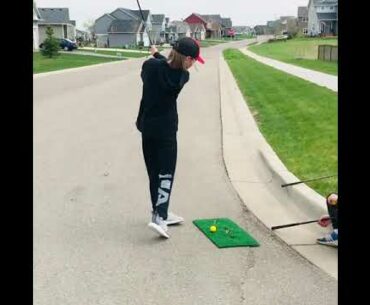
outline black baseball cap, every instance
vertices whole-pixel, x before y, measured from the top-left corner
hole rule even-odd
[[[183,37],[172,44],[174,50],[175,50],[181,54],[187,56],[189,56],[195,59],[199,62],[203,64],[205,63],[204,59],[200,56],[200,46],[197,40],[194,39],[189,37]]]

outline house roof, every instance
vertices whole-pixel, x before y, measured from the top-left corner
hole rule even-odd
[[[189,24],[185,22],[181,21],[172,21],[169,25],[169,29],[173,31],[173,32],[180,33],[186,33],[190,28]]]
[[[127,10],[129,11],[136,15],[141,21],[142,17],[140,11],[141,10]],[[142,10],[142,13],[144,17],[144,20],[147,21],[148,17],[148,16],[150,12],[149,10]]]
[[[280,21],[285,21],[290,19],[294,19],[297,17],[293,16],[281,16],[280,19]]]
[[[222,24],[222,19],[220,15],[218,14],[216,15],[201,15],[202,18],[207,22],[215,22],[221,24]]]
[[[142,24],[142,20],[122,20],[116,19],[115,21],[114,19],[108,29],[108,33],[119,33],[117,32],[124,33],[137,33],[141,28]]]
[[[139,16],[141,20],[141,16],[136,15],[138,14],[133,13],[133,11],[129,9],[123,8],[118,8],[112,12],[110,13],[112,14],[118,10],[119,11],[121,11],[128,15],[134,19],[138,19]],[[145,15],[143,11],[143,13],[145,19]],[[116,19],[119,19],[115,17],[113,17]]]
[[[152,23],[155,24],[162,24],[165,18],[165,15],[163,14],[155,14],[151,15],[152,17]]]
[[[123,11],[124,12],[130,16],[134,19],[138,19],[142,20],[142,16],[141,15],[140,10],[134,10],[123,8],[118,8],[111,13],[111,14],[116,11],[119,10]],[[148,17],[148,16],[150,12],[149,10],[142,10],[143,16],[144,16],[144,20],[147,21]],[[118,19],[117,17],[116,19]]]
[[[222,19],[222,23],[225,27],[230,28],[232,27],[232,22],[230,18],[220,18]]]
[[[266,25],[267,27],[271,27],[271,28],[275,27],[279,25],[281,21],[279,20],[275,20],[271,21],[267,21]]]
[[[300,6],[302,7],[298,7],[298,17],[308,17],[308,7],[304,7]]]
[[[38,10],[40,14],[42,19],[42,23],[71,23],[71,21],[69,17],[69,9],[67,8],[38,8]]]
[[[317,13],[317,16],[319,20],[337,20],[337,13]]]
[[[103,15],[96,19],[95,22],[100,19],[104,17],[105,16],[107,16],[113,20],[117,19],[113,16],[107,13]]]
[[[313,1],[315,5],[328,5],[328,4],[332,5],[336,5],[338,4],[338,0],[315,0]]]
[[[82,30],[76,29],[76,33],[79,33],[88,34],[89,32]]]
[[[202,22],[203,21],[205,23],[207,23],[207,20],[204,19],[202,15],[195,13],[193,13],[191,14],[199,18],[199,20],[200,18]]]

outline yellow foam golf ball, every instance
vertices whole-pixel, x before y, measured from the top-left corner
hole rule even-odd
[[[210,227],[210,231],[212,232],[216,232],[217,231],[217,227],[213,225]]]

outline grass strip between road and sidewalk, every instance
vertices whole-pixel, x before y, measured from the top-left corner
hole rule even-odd
[[[263,64],[245,55],[238,50],[232,49],[224,50],[224,56],[251,111],[263,135],[288,169],[301,180],[337,174],[338,149],[338,111],[337,94],[330,90]],[[338,189],[337,177],[309,182],[307,184],[323,196]]]
[[[44,57],[38,52],[34,52],[33,57],[33,73],[37,74],[38,73],[48,72],[53,71],[79,67],[110,62],[119,60],[123,60],[125,59],[113,58],[97,57],[84,55],[68,54],[59,54],[59,56],[51,58]]]

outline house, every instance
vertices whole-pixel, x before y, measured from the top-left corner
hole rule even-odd
[[[81,31],[83,30],[76,29],[76,40],[81,42],[84,41],[88,41],[92,39],[90,38],[92,38],[90,33],[86,31]]]
[[[298,31],[301,35],[307,35],[308,33],[308,7],[300,6],[302,7],[298,7],[297,19]]]
[[[276,34],[282,34],[286,32],[288,32],[292,34],[296,34],[298,30],[297,23],[297,18],[294,16],[284,16],[280,17],[280,23],[279,32]]]
[[[152,30],[150,34],[151,36],[152,42],[155,44],[161,44],[165,42],[166,18],[165,20],[165,14],[153,14],[152,17]]]
[[[235,29],[235,34],[238,35],[254,35],[255,33],[254,34],[254,29],[249,26],[233,26],[234,31]]]
[[[206,35],[206,30],[203,23],[195,23],[193,24],[189,24],[189,25],[191,32],[191,37],[197,40],[204,40]]]
[[[235,36],[235,31],[232,26],[232,22],[230,18],[221,18],[222,25],[223,27],[223,31],[222,36],[233,37]]]
[[[271,35],[276,34],[281,31],[281,24],[280,19],[277,20],[267,21],[266,26],[266,33],[264,34],[268,34]]]
[[[38,50],[39,48],[40,43],[39,38],[39,29],[38,24],[41,19],[41,16],[36,6],[35,2],[33,2],[33,50]]]
[[[338,0],[309,0],[308,7],[308,36],[327,35],[338,35]]]
[[[149,38],[147,33],[151,31],[152,29],[151,15],[149,10],[142,10],[145,22],[142,27],[141,26],[139,36],[135,31],[139,27],[138,23],[142,23],[142,17],[139,10],[133,10],[122,8],[118,8],[111,13],[107,13],[95,20],[94,27],[94,32],[95,34],[97,47],[110,47],[113,40],[115,45],[119,44],[122,46],[126,45],[128,41],[132,42],[128,44],[133,44],[137,45],[142,42],[145,46],[149,46]],[[117,20],[135,21],[137,22],[129,22],[123,23],[115,22],[115,26],[111,27],[113,21]],[[121,27],[126,24],[129,28],[125,30]]]
[[[222,20],[220,15],[200,15],[196,13],[193,13],[185,19],[183,20],[189,24],[199,24],[199,23],[203,24],[206,30],[206,38],[220,38],[221,36],[221,32],[222,26],[221,24]]]
[[[256,25],[254,28],[254,30],[257,36],[258,35],[267,35],[268,33],[268,29],[267,25]]]
[[[99,47],[103,47],[108,46],[108,30],[113,20],[116,20],[116,18],[107,13],[95,20],[94,26],[94,30],[96,41],[96,46]]]
[[[70,20],[69,13],[69,8],[37,8],[41,18],[38,22],[39,34],[39,42],[41,43],[47,38],[46,31],[49,26],[53,29],[55,38],[65,38],[70,40],[75,41],[76,35],[75,24],[77,23],[73,20]]]
[[[127,47],[133,45],[138,45],[141,41],[145,47],[150,45],[148,34],[144,30],[144,25],[142,20],[125,20],[117,19],[113,20],[108,30],[108,38],[107,45],[110,47]]]
[[[181,21],[172,21],[169,23],[168,30],[169,30],[168,35],[169,42],[172,42],[181,38],[186,37],[191,37],[191,31],[190,26],[187,22]]]
[[[165,17],[165,42],[168,43],[169,41],[169,25],[170,21],[169,17]]]
[[[201,15],[203,19],[207,22],[207,38],[220,38],[224,36],[225,36],[225,28],[223,24],[222,23],[222,18],[221,16],[217,14],[218,15]]]

